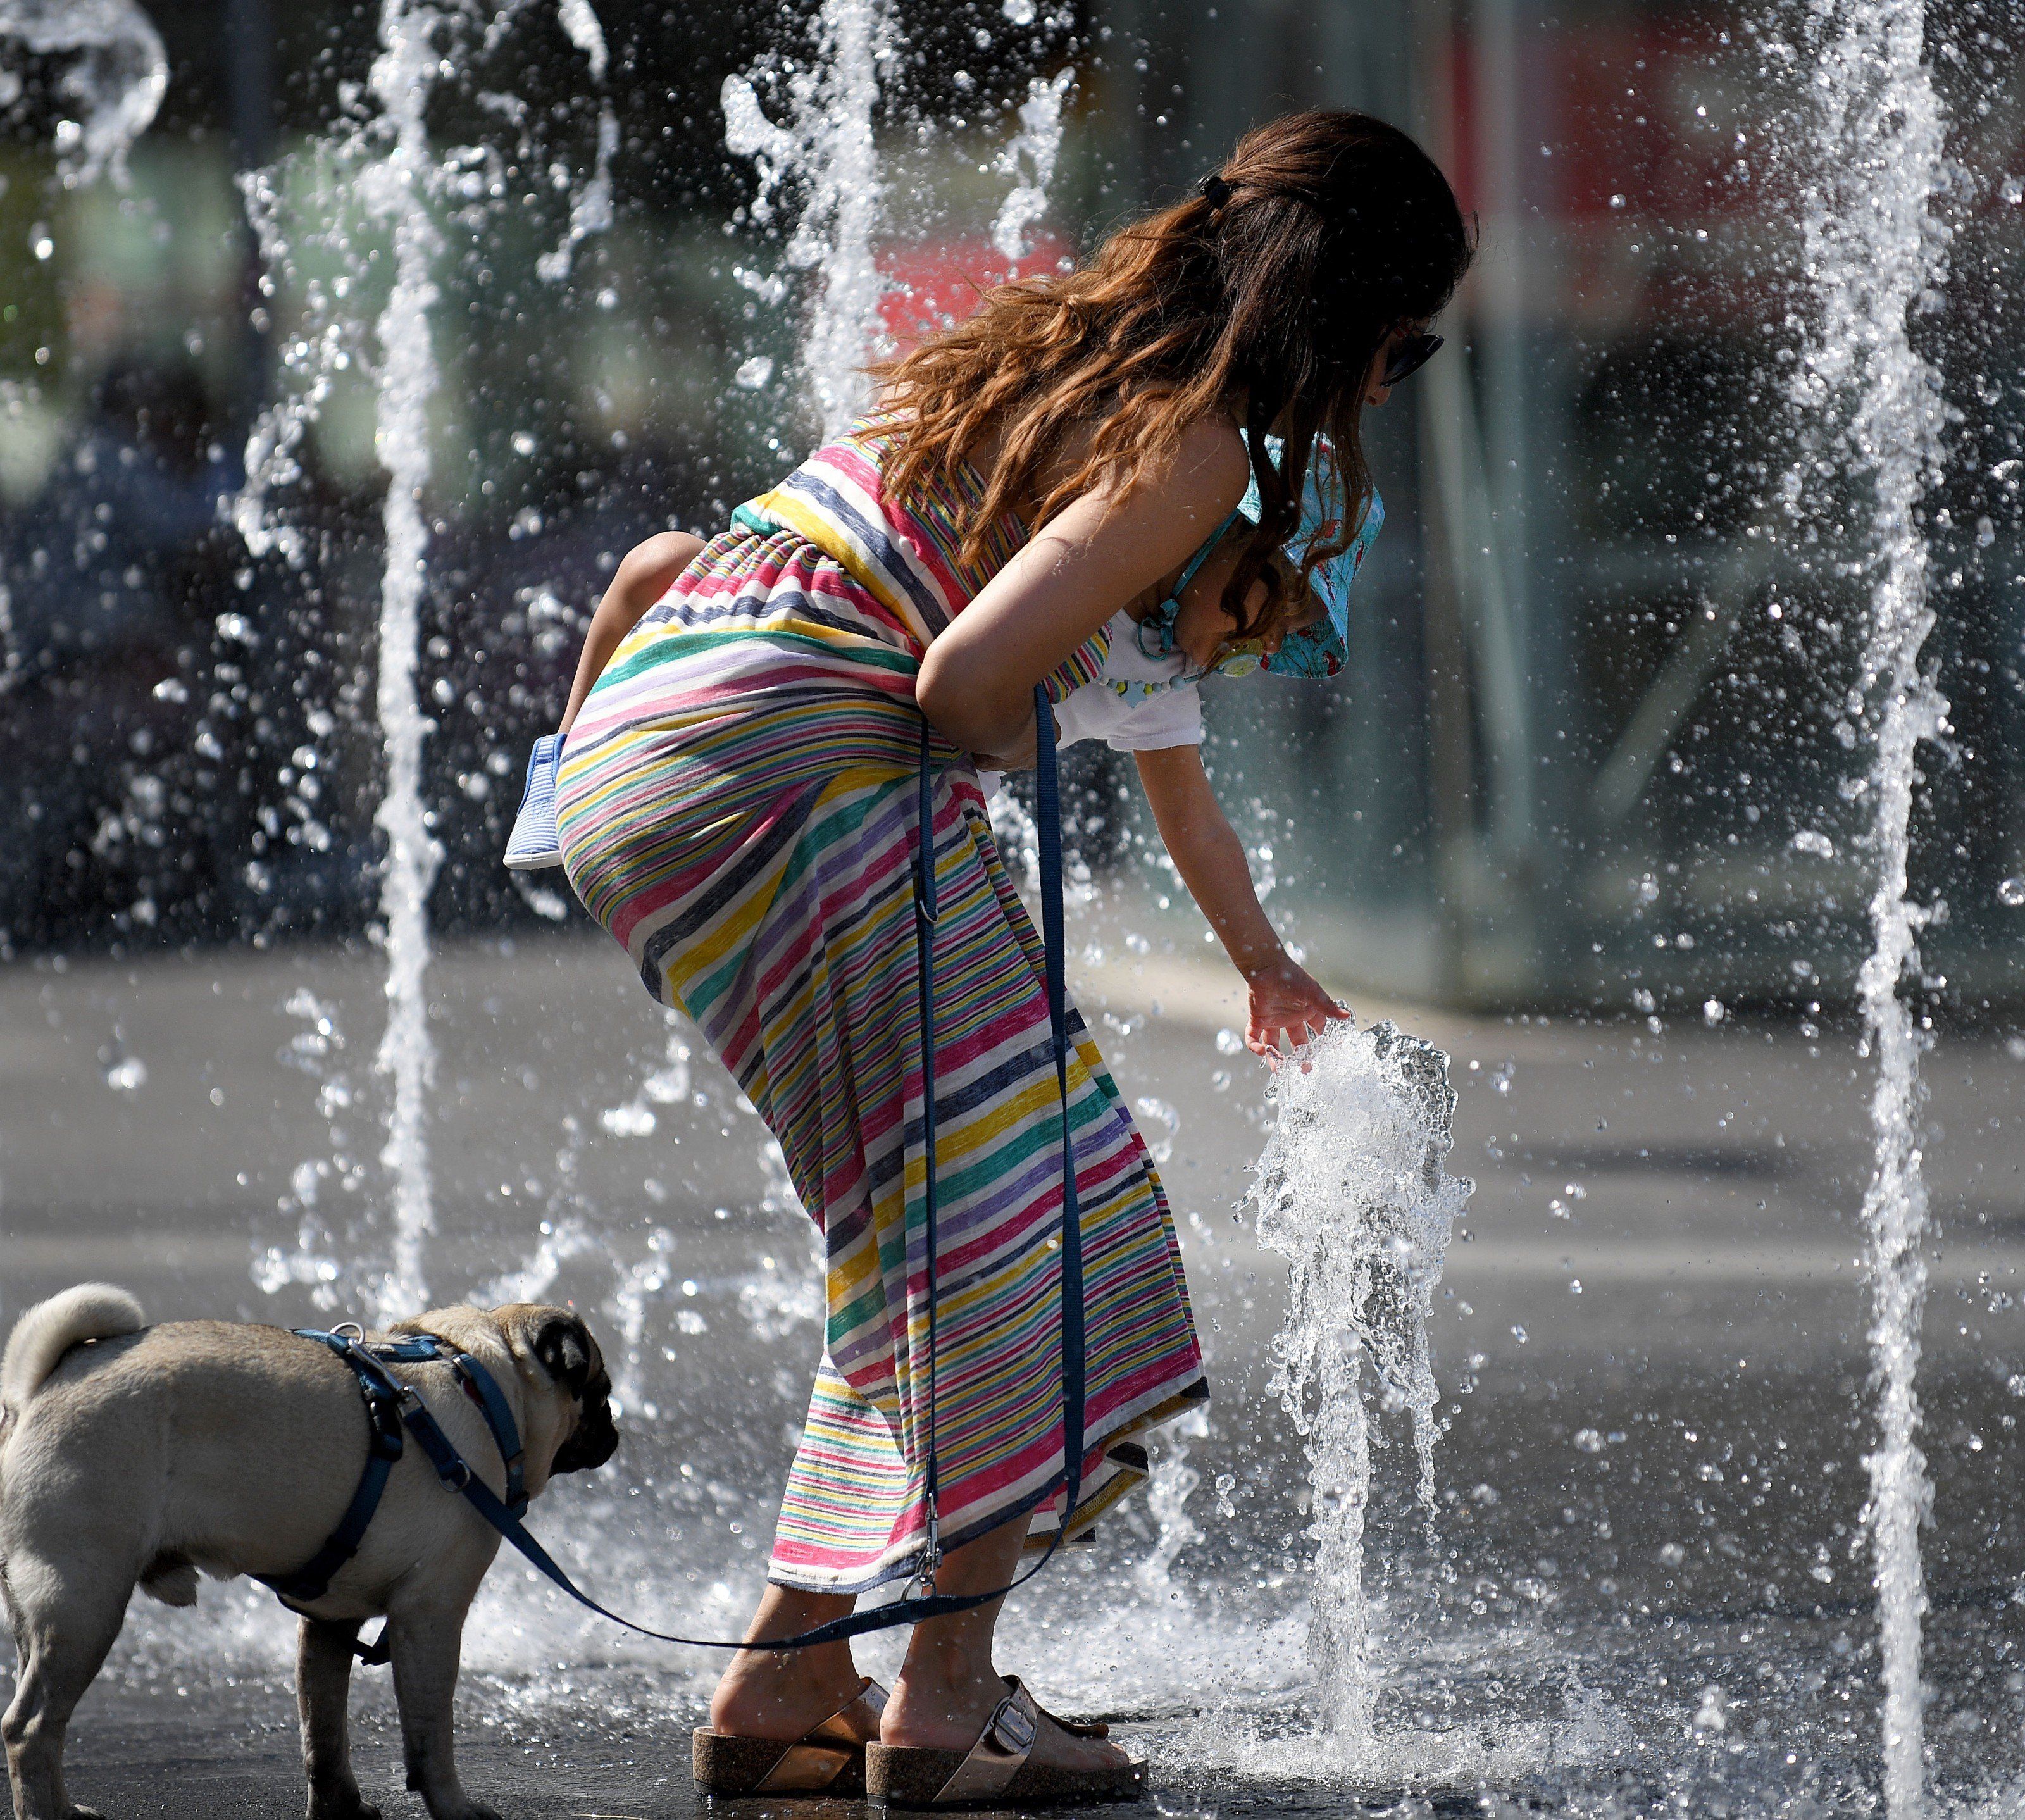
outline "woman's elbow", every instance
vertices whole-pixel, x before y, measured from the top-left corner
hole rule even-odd
[[[964,749],[991,750],[997,722],[1005,717],[994,711],[998,705],[991,698],[994,693],[973,657],[947,650],[939,641],[927,652],[917,678],[917,701],[926,719],[945,737]]]

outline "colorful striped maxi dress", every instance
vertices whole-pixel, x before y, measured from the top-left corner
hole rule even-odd
[[[921,1547],[927,1339],[917,966],[910,867],[918,843],[917,673],[925,649],[1022,542],[1025,531],[1010,518],[991,528],[981,561],[957,554],[983,485],[966,465],[901,503],[884,485],[891,432],[859,425],[736,516],[615,653],[568,737],[558,785],[557,822],[568,876],[586,906],[627,950],[652,996],[693,1018],[778,1138],[800,1200],[822,1230],[826,1259],[826,1344],[781,1515],[769,1577],[798,1589],[854,1594],[913,1571]],[[1063,1522],[1059,1253],[1061,1207],[1060,1116],[1040,944],[993,840],[976,771],[966,755],[935,741],[939,1239],[935,1425],[943,1544],[954,1547],[1027,1512],[1033,1547]],[[1080,1017],[1071,1009],[1070,1098],[1086,1278],[1087,1447],[1072,1539],[1145,1476],[1144,1432],[1207,1395],[1172,1222],[1149,1156]],[[1093,643],[1049,682],[1056,695],[1094,675],[1104,652]]]

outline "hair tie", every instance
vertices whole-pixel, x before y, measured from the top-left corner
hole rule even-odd
[[[1221,175],[1211,174],[1203,179],[1199,187],[1201,194],[1209,205],[1213,213],[1221,211],[1230,200],[1232,192],[1229,186]]]

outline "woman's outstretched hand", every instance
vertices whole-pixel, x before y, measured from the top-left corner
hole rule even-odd
[[[1282,950],[1268,962],[1245,973],[1248,990],[1248,1047],[1255,1054],[1277,1061],[1283,1054],[1321,1033],[1330,1020],[1349,1018],[1351,1013],[1329,995],[1324,987]]]

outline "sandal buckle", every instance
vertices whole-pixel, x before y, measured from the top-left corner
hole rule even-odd
[[[989,1727],[1002,1748],[1016,1752],[1024,1752],[1033,1745],[1038,1728],[1034,1717],[1016,1698],[1009,1697],[998,1709]]]

